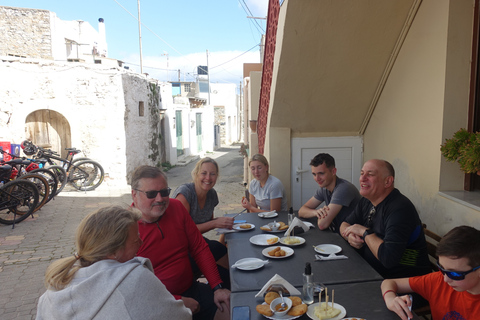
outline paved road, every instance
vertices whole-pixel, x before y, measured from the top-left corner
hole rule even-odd
[[[131,201],[130,190],[129,186],[110,186],[105,182],[96,190],[85,193],[75,191],[63,192],[38,212],[33,219],[29,218],[19,224],[12,230],[11,226],[0,225],[0,319],[4,320],[17,319],[35,319],[37,300],[45,290],[43,282],[45,270],[52,261],[73,254],[74,250],[74,235],[76,227],[84,216],[98,208],[112,204],[120,204],[129,205]],[[215,187],[218,193],[220,204],[216,207],[215,215],[220,216],[226,213],[240,212],[242,208],[240,204],[241,198],[244,193],[243,180],[243,159],[237,146],[228,146],[207,155],[216,159],[220,167],[220,178]],[[184,167],[173,167],[167,174],[169,181],[169,185],[173,190],[180,185],[191,181],[191,172],[195,164],[195,160]],[[217,237],[213,231],[205,235],[211,238]]]

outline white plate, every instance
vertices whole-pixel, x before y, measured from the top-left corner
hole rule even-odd
[[[300,241],[299,243],[289,244],[285,243],[285,240],[288,238],[286,237],[282,237],[279,242],[285,245],[293,246],[297,246],[301,245],[305,243],[305,239],[301,237],[295,236],[290,236],[290,238],[298,239]]]
[[[282,316],[279,316],[274,314],[272,317],[264,315],[264,317],[269,318],[267,319],[278,320],[290,320],[298,318],[302,316],[303,315],[297,316],[291,316],[287,314]],[[262,304],[266,304],[265,302]]]
[[[256,258],[244,258],[239,260],[234,264],[244,262],[252,262],[252,265],[241,267],[235,267],[238,269],[247,271],[251,270],[255,270],[260,268],[264,266],[263,260]],[[254,262],[258,262],[258,264],[253,264]]]
[[[278,215],[278,213],[277,212],[267,215],[269,216],[266,216],[262,215],[269,212],[261,212],[257,214],[259,215],[258,216],[261,218],[265,218],[265,219],[277,217]]]
[[[294,251],[292,248],[281,246],[274,246],[266,248],[265,249],[261,251],[263,255],[269,258],[276,259],[286,258],[292,255],[293,255]],[[280,247],[280,249],[285,251],[287,255],[278,257],[274,256],[271,256],[267,253],[270,251],[276,248],[276,247]]]
[[[246,231],[251,230],[255,228],[255,225],[254,225],[250,223],[240,223],[242,224],[237,224],[233,225],[233,229],[239,231]],[[248,225],[246,224],[250,225],[250,228],[246,229],[242,228],[239,227],[242,225]]]
[[[334,254],[338,253],[342,251],[342,248],[336,245],[330,244],[320,244],[322,245],[317,245],[314,250],[318,253],[327,255]]]
[[[252,244],[253,244],[261,246],[266,246],[273,245],[277,243],[278,243],[278,237],[274,235],[266,234],[260,234],[258,235],[253,236],[249,239]],[[267,240],[273,238],[277,238],[277,241],[272,243],[268,243]]]
[[[340,315],[339,313],[336,317],[330,318],[327,319],[329,320],[338,320],[343,319],[343,318],[346,314],[346,309],[342,306],[336,303],[334,303],[334,308],[339,309],[340,311]],[[309,306],[306,314],[312,319],[317,320],[319,319],[315,316],[315,310],[314,308],[320,304],[318,303],[314,303]],[[329,302],[329,306],[331,303],[332,302]],[[321,319],[324,320],[328,320],[326,319]]]
[[[272,233],[279,233],[283,232],[283,233],[287,231],[289,229],[287,228],[288,229],[278,230],[274,230],[276,231],[270,230],[263,230],[261,231]],[[271,228],[267,225],[263,225],[265,226],[263,226],[261,227]]]

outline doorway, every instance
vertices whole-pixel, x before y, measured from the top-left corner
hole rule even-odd
[[[359,189],[359,179],[362,166],[363,156],[363,141],[362,137],[322,137],[318,138],[292,138],[292,157],[291,186],[292,204],[294,209],[297,210],[312,197],[318,188],[318,184],[313,180],[311,172],[311,168],[309,164],[312,158],[319,153],[328,153],[334,158],[337,170],[337,176],[346,180],[352,183]]]
[[[180,110],[176,110],[175,114],[176,134],[176,139],[177,157],[180,156],[184,154],[183,145],[183,136],[182,117],[182,111]]]
[[[43,110],[38,110],[29,114],[26,119],[26,139],[31,140],[36,145],[51,149],[61,154],[62,157],[66,157],[67,153],[66,148],[71,148],[71,129],[68,121],[62,114],[52,110],[42,109]]]

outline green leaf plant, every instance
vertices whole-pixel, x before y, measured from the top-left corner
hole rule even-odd
[[[452,162],[458,162],[462,171],[466,173],[475,173],[480,174],[480,132],[472,133],[462,128],[454,134],[451,139],[446,139],[445,143],[441,145],[441,152],[447,161]]]

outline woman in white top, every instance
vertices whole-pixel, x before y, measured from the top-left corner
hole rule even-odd
[[[287,200],[284,187],[280,180],[269,173],[269,165],[267,160],[262,154],[255,154],[248,163],[254,178],[250,183],[249,190],[249,199],[242,199],[242,206],[250,212],[267,212],[275,210],[277,211],[287,211]]]

